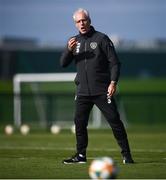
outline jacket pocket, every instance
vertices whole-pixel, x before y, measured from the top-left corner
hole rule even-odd
[[[96,76],[96,81],[99,82],[106,83],[110,82],[110,77],[108,75],[104,74],[101,74]]]

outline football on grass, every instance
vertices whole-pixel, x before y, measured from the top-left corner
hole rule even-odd
[[[57,125],[52,125],[50,129],[50,130],[52,134],[56,134],[60,133],[61,129],[61,127]]]
[[[11,125],[6,125],[5,129],[5,133],[6,135],[10,135],[13,134],[14,130],[13,126]]]
[[[117,174],[117,168],[112,158],[108,157],[103,157],[95,159],[91,162],[89,169],[89,175],[91,179],[112,179],[116,178]]]
[[[27,135],[29,133],[30,129],[30,127],[28,125],[24,124],[25,125],[21,125],[20,130],[20,131],[22,135]]]

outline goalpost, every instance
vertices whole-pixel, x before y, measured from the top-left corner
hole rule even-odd
[[[13,79],[13,83],[14,99],[14,124],[17,128],[18,127],[22,124],[22,120],[21,107],[22,109],[21,100],[21,83],[27,83],[36,82],[34,83],[41,82],[73,82],[76,75],[76,73],[39,73],[37,74],[16,74]],[[97,107],[95,105],[92,112],[92,126],[93,128],[97,128],[101,126],[101,113]],[[37,109],[40,105],[40,109],[42,109],[42,103],[40,100],[40,98],[37,98],[36,103],[35,102],[36,106]],[[43,110],[37,113],[40,114],[40,118],[42,119],[44,112]],[[35,86],[32,86],[32,89],[36,89]]]

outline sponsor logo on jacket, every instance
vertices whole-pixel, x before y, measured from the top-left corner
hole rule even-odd
[[[81,43],[78,42],[76,48],[76,53],[79,53],[80,49]]]

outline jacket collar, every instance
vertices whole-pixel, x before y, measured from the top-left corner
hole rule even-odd
[[[92,35],[95,31],[94,27],[92,26],[90,26],[90,30],[85,34],[78,33],[81,35],[79,36],[81,36],[85,38],[85,39],[92,36]]]

